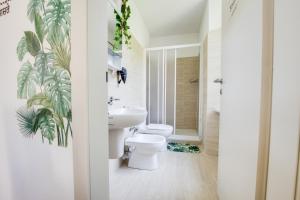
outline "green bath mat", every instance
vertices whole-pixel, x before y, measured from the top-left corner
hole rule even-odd
[[[175,143],[168,143],[167,148],[170,151],[177,152],[194,153],[200,153],[200,148],[196,145],[187,144]]]

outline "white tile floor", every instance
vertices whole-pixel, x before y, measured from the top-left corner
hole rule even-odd
[[[110,192],[111,200],[218,200],[216,187],[217,172],[217,157],[209,156],[203,153],[197,154],[169,152],[162,152],[160,155],[161,164],[159,169],[154,171],[149,171],[133,169],[128,168],[125,163],[121,168],[110,172]]]

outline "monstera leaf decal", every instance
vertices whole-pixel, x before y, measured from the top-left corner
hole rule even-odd
[[[22,99],[24,99],[32,97],[36,92],[36,72],[30,62],[25,62],[27,63],[24,63],[20,70],[18,74],[18,97]]]
[[[49,74],[49,71],[53,64],[53,54],[51,53],[46,53],[42,51],[38,53],[35,59],[35,66],[39,74],[39,81],[42,86],[43,86],[45,77]]]
[[[44,20],[47,26],[48,32],[50,36],[57,34],[63,38],[64,34],[68,35],[69,33],[71,20],[70,16],[71,10],[71,5],[69,0],[50,0],[48,4],[48,7],[45,15]]]
[[[18,44],[17,49],[17,53],[19,61],[22,61],[25,55],[28,51],[27,48],[27,44],[25,36],[23,36]]]
[[[70,67],[71,55],[70,32],[70,21],[71,7],[70,0],[30,0],[28,6],[27,15],[29,19],[34,25],[34,31],[25,31],[17,46],[17,56],[19,61],[23,63],[24,57],[28,60],[22,64],[17,76],[18,88],[17,94],[19,99],[26,99],[27,103],[17,111],[17,116],[21,133],[27,137],[32,137],[38,134],[42,136],[42,141],[48,140],[51,145],[56,139],[59,146],[67,146],[69,136],[72,132],[71,121],[72,123],[71,94],[71,78]]]
[[[56,125],[52,115],[52,112],[49,110],[45,108],[38,110],[37,114],[36,115],[36,120],[35,118],[37,125],[38,125],[41,132],[42,136],[48,139],[50,144],[51,144],[55,137],[55,132]]]
[[[69,75],[66,70],[61,69],[57,69],[54,73],[52,73],[46,78],[45,82],[46,86],[45,90],[48,96],[53,104],[54,111],[61,116],[66,117],[67,117],[68,113],[70,109],[71,99],[71,84]]]

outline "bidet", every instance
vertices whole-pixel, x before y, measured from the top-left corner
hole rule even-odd
[[[108,114],[109,128],[109,158],[112,159],[116,159],[121,157],[124,153],[124,144],[126,129],[127,128],[133,127],[138,125],[142,123],[146,120],[147,113],[146,109],[138,107],[131,107],[123,106],[125,107],[109,110]]]

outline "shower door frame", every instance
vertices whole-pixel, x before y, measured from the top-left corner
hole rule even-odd
[[[163,123],[166,124],[166,91],[167,93],[166,84],[167,79],[166,76],[166,65],[165,58],[168,52],[168,50],[174,50],[175,62],[174,83],[174,129],[173,134],[176,135],[176,109],[177,103],[176,105],[177,89],[176,85],[177,83],[177,50],[180,49],[187,48],[198,47],[200,53],[201,48],[201,44],[199,43],[192,43],[190,44],[177,45],[169,46],[164,46],[158,47],[146,48],[146,54],[148,57],[148,69],[147,73],[148,77],[148,92],[147,90],[148,96],[148,124],[150,124],[151,120],[151,108],[150,110],[151,102],[151,55],[150,51],[162,51],[163,68],[162,73],[163,71],[163,90],[164,88],[163,97],[163,104],[164,106],[162,114],[164,115],[163,119]],[[201,112],[199,112],[199,106],[200,102],[199,101],[200,92],[199,90],[198,99],[198,121],[201,114]],[[199,125],[198,124],[197,132],[200,137],[200,135],[199,130],[200,132]],[[159,80],[160,73],[158,69],[158,78]],[[158,88],[158,90],[158,95],[160,92]],[[159,101],[159,94],[158,96],[158,103]],[[158,110],[159,110],[159,102],[158,104]],[[200,62],[199,64],[199,69],[200,67]],[[159,115],[159,111],[158,111],[158,115]],[[199,82],[200,85],[200,80]],[[200,86],[199,89],[200,91]],[[159,116],[158,118],[159,121]],[[199,78],[200,79],[200,75]]]

